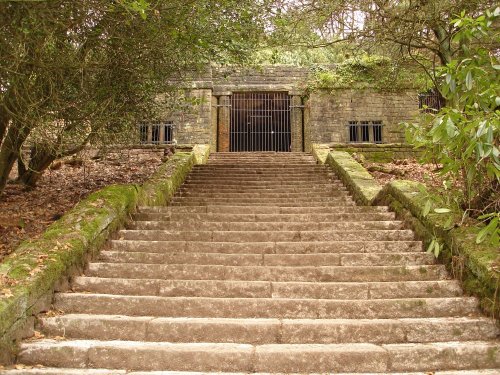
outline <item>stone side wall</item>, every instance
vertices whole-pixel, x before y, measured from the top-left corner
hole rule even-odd
[[[211,144],[212,132],[212,88],[197,88],[196,89],[188,90],[186,96],[197,100],[197,104],[187,106],[185,110],[179,111],[172,113],[165,113],[165,120],[174,122],[174,131],[173,136],[178,144]]]
[[[307,126],[311,143],[328,143],[332,142],[345,143],[349,141],[347,124],[351,121],[382,121],[383,126],[382,143],[404,143],[404,133],[398,123],[405,121],[410,121],[418,111],[418,100],[416,91],[409,91],[397,93],[389,92],[380,92],[365,90],[361,91],[351,90],[335,90],[331,92],[326,90],[319,90],[310,94],[307,106],[309,113]]]

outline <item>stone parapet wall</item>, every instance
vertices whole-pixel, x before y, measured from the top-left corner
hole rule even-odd
[[[388,144],[353,144],[331,143],[327,145],[331,150],[344,151],[353,154],[353,153],[360,154],[370,161],[379,162],[388,162],[394,160],[413,158],[417,159],[422,153],[411,145],[405,144],[392,143]]]

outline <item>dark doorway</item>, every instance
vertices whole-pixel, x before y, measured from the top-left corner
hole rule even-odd
[[[230,123],[230,151],[234,152],[255,151],[266,151],[287,152],[291,150],[290,96],[286,93],[280,92],[252,92],[250,93],[233,93],[231,100]]]

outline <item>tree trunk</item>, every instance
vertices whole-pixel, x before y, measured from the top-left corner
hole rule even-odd
[[[439,44],[439,48],[438,56],[442,65],[444,66],[451,62],[453,56],[452,55],[451,36],[443,26],[438,26],[433,29],[435,35],[438,40]]]
[[[0,147],[3,139],[7,130],[8,124],[10,119],[7,113],[3,107],[0,107]]]
[[[49,149],[43,145],[39,144],[35,144],[31,150],[31,155],[29,165],[27,169],[23,174],[19,174],[19,181],[30,187],[35,187],[37,183],[43,174],[43,173],[57,157],[57,154],[53,150]]]
[[[29,134],[30,130],[29,128],[13,121],[3,141],[0,151],[0,194],[2,193],[6,185],[10,173],[15,162],[19,156],[20,149]]]

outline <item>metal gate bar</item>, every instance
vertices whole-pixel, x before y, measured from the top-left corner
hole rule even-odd
[[[254,92],[250,93],[233,93],[231,99],[230,122],[230,151],[234,152],[255,151],[267,151],[286,152],[291,150],[290,96],[282,92]]]

